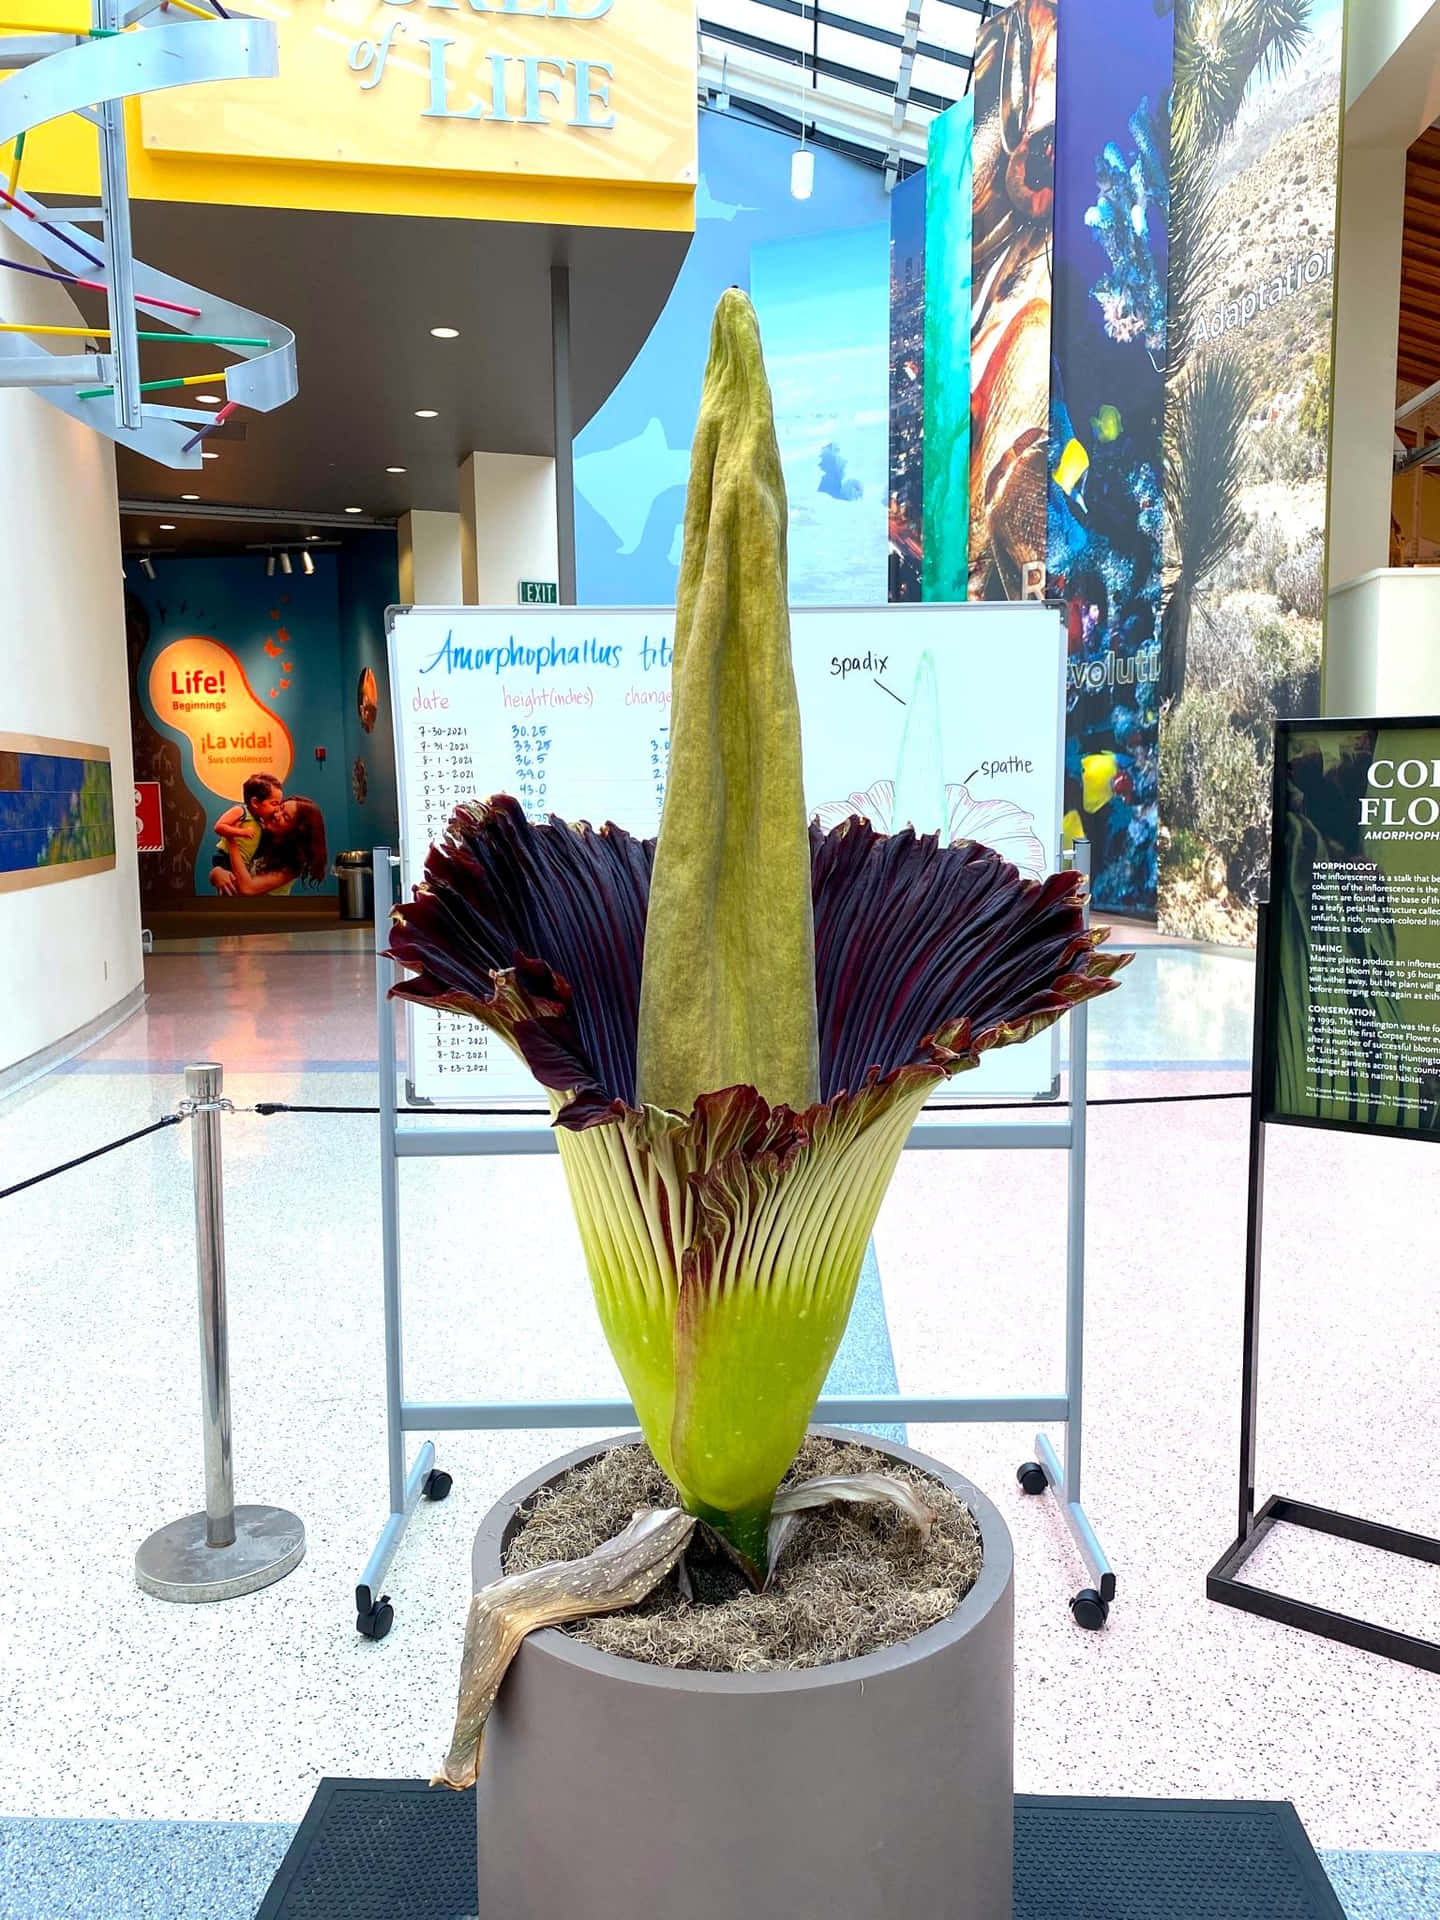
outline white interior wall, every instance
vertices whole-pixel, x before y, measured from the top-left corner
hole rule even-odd
[[[401,517],[397,525],[399,587],[401,604],[423,606],[454,606],[462,604],[462,573],[461,560],[462,514],[455,512],[413,511]]]
[[[474,452],[460,469],[463,595],[465,605],[516,605],[520,580],[558,581],[558,554],[554,458],[550,457]]]
[[[117,808],[116,867],[111,871],[0,893],[0,1073],[102,1017],[143,983],[138,876],[133,827],[130,711],[117,494],[112,444],[28,392],[0,388],[0,731],[108,746]],[[7,272],[4,318],[73,325],[83,318],[57,285]],[[37,263],[37,258],[0,230],[0,254]]]
[[[1406,143],[1374,147],[1352,144],[1346,135],[1338,227],[1338,260],[1328,574],[1331,589],[1388,561],[1406,159]]]
[[[1349,0],[1346,23],[1346,112],[1356,137],[1371,142],[1388,139],[1387,125],[1397,112],[1415,129],[1405,137],[1405,145],[1440,115],[1440,75],[1433,58],[1435,36],[1440,33],[1440,9],[1435,0]],[[1387,77],[1388,100],[1375,90],[1376,81]]]
[[[1377,569],[1348,582],[1329,596],[1325,712],[1333,717],[1440,714],[1440,568]]]

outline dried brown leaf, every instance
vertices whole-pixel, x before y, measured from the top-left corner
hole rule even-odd
[[[474,1784],[478,1773],[484,1727],[497,1696],[502,1679],[525,1637],[535,1630],[590,1615],[625,1609],[644,1599],[677,1562],[697,1525],[694,1517],[677,1508],[639,1509],[625,1531],[580,1560],[551,1563],[497,1580],[474,1595],[467,1620],[456,1718],[451,1744],[442,1769],[431,1782],[461,1790]]]
[[[849,1475],[825,1475],[780,1489],[773,1503],[768,1538],[769,1576],[772,1580],[781,1555],[800,1523],[803,1511],[838,1503],[893,1505],[909,1518],[924,1537],[928,1535],[935,1516],[912,1483],[896,1475],[878,1472]]]

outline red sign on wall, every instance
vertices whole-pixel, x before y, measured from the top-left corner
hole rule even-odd
[[[164,851],[164,841],[160,783],[152,781],[136,781],[134,785],[134,799],[137,842],[137,851],[143,853],[156,853]]]

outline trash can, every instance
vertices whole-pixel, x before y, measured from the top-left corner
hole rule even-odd
[[[344,921],[371,921],[374,913],[373,864],[370,850],[350,850],[337,855],[334,868],[339,884],[340,919]]]

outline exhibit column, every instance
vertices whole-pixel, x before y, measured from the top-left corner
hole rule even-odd
[[[397,526],[400,603],[410,605],[451,606],[462,604],[462,514],[453,512],[413,511],[401,516]]]
[[[461,595],[465,605],[504,606],[526,601],[576,603],[575,528],[570,333],[570,275],[568,266],[555,264],[550,271],[551,314],[552,418],[555,456],[473,451],[459,469]]]
[[[1337,235],[1337,295],[1332,401],[1324,699],[1326,712],[1385,709],[1385,688],[1405,678],[1412,665],[1399,657],[1412,649],[1389,604],[1396,577],[1388,570],[1407,149],[1437,115],[1436,76],[1440,71],[1440,5],[1420,0],[1376,0],[1348,11],[1346,38],[1346,93]],[[1404,584],[1407,615],[1432,620],[1440,613],[1440,579],[1410,577]]]
[[[472,453],[460,468],[462,601],[467,605],[513,606],[520,600],[520,581],[556,585],[560,582],[557,536],[556,461],[548,456],[476,452]],[[555,597],[565,601],[563,587]]]
[[[1353,147],[1347,124],[1337,229],[1338,257],[1328,568],[1330,592],[1361,573],[1388,565],[1406,161],[1406,146]]]
[[[551,269],[552,399],[556,471],[555,481],[559,601],[570,606],[576,603],[576,574],[573,445],[574,432],[571,375],[571,336],[570,275],[568,265],[554,263]]]

